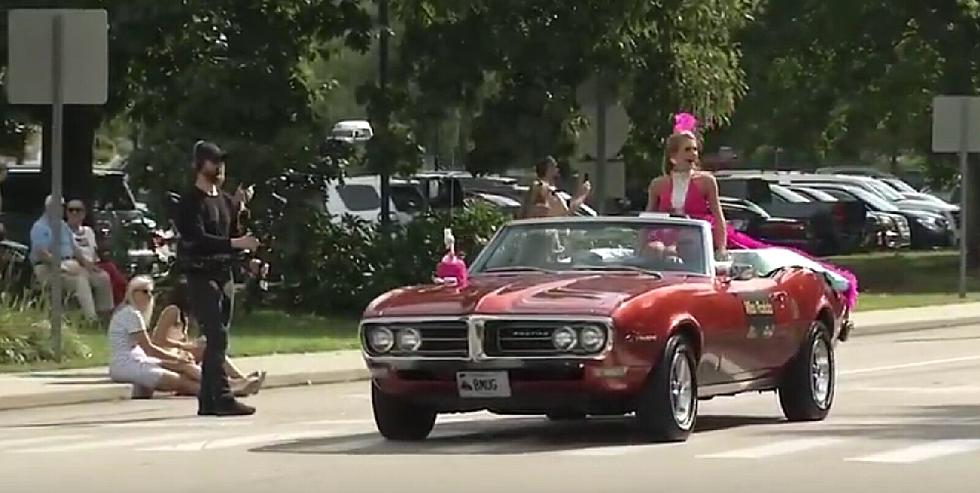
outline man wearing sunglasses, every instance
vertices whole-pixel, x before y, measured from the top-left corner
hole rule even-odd
[[[53,257],[59,258],[60,272],[69,288],[73,290],[84,314],[89,318],[107,321],[114,306],[109,277],[82,253],[73,240],[73,233],[65,220],[62,219],[59,248],[55,248],[53,235],[47,215],[42,215],[33,225],[30,232],[31,245],[30,259],[34,267],[35,276],[43,283],[47,283],[51,274],[49,263]],[[45,210],[49,207],[53,198],[48,196],[45,202]]]

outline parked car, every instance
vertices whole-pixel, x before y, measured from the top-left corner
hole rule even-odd
[[[826,191],[845,200],[856,200],[864,203],[867,208],[874,211],[902,215],[909,225],[912,248],[919,249],[954,245],[954,232],[947,218],[937,213],[911,208],[907,206],[903,208],[861,188],[846,184],[824,183],[812,183],[811,187]]]
[[[538,414],[560,419],[635,413],[636,428],[650,440],[685,441],[696,424],[699,400],[748,392],[777,391],[784,415],[791,421],[823,420],[835,399],[835,341],[845,339],[850,326],[841,296],[832,289],[828,277],[809,259],[783,249],[733,252],[733,263],[715,261],[708,222],[645,213],[642,217],[552,218],[514,221],[500,229],[472,263],[463,284],[436,284],[397,288],[375,299],[364,311],[359,330],[364,357],[371,374],[372,407],[379,432],[390,440],[422,440],[430,434],[438,414],[487,410],[499,414]],[[652,234],[677,238],[677,256],[649,256],[645,247]]]
[[[746,200],[722,197],[721,204],[725,218],[735,229],[761,241],[774,245],[791,247],[814,254],[820,255],[820,243],[804,220],[781,218],[773,217],[756,204]]]
[[[898,249],[910,247],[911,243],[911,234],[907,219],[899,214],[867,210],[867,222],[866,245],[870,248]],[[837,202],[843,200],[850,200],[846,194],[839,198],[821,190],[810,187],[792,186],[789,189],[813,200],[821,202]]]
[[[867,218],[866,210],[862,204],[855,202],[829,203],[808,201],[803,197],[788,190],[777,182],[774,176],[761,173],[752,174],[727,170],[716,173],[720,194],[724,196],[748,200],[756,204],[775,217],[805,220],[813,229],[813,234],[821,243],[820,250],[828,255],[835,254],[851,253],[859,249],[865,239]],[[787,191],[793,194],[788,196]]]

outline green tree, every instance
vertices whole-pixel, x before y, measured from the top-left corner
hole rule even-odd
[[[732,32],[743,24],[749,3],[736,0],[722,0],[704,3],[628,0],[569,2],[556,0],[418,0],[402,3],[400,13],[406,28],[400,52],[415,83],[415,100],[442,110],[444,117],[459,109],[473,117],[467,166],[477,173],[527,164],[544,153],[564,158],[572,155],[577,134],[588,123],[582,120],[575,97],[578,86],[600,69],[620,85],[635,124],[626,154],[635,163],[644,164],[657,153],[673,112],[683,109],[697,113],[709,124],[723,122],[743,88]]]
[[[309,108],[320,88],[304,78],[303,65],[329,54],[318,48],[330,39],[341,38],[356,50],[368,48],[370,19],[356,0],[305,1],[301,0],[184,0],[180,2],[159,2],[151,0],[108,0],[83,2],[12,0],[12,8],[72,7],[77,8],[107,8],[110,19],[110,100],[104,108],[68,107],[65,116],[65,183],[67,192],[84,196],[89,189],[95,130],[108,116],[124,115],[141,130],[136,136],[141,148],[133,157],[135,174],[155,178],[146,182],[160,186],[179,182],[193,141],[202,138],[217,140],[237,154],[235,176],[254,181],[288,165],[313,160],[323,139]],[[43,108],[30,108],[35,119],[44,123],[47,143],[50,125]],[[45,152],[44,169],[50,166]]]

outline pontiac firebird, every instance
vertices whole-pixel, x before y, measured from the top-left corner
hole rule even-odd
[[[733,250],[729,259],[716,260],[708,222],[658,215],[636,217],[552,218],[514,221],[503,227],[471,263],[468,281],[462,284],[440,283],[403,287],[381,295],[365,309],[359,329],[365,362],[370,370],[373,410],[378,431],[390,440],[423,440],[432,432],[437,414],[484,411],[500,414],[545,415],[554,420],[584,419],[588,416],[634,414],[635,427],[651,441],[684,441],[696,426],[699,400],[754,391],[776,391],[785,417],[790,421],[823,420],[833,406],[835,383],[835,347],[850,328],[842,298],[819,266],[785,249]],[[650,238],[670,238],[670,249],[650,249]]]

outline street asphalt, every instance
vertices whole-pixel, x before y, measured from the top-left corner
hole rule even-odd
[[[193,399],[154,399],[0,412],[0,492],[125,492],[448,492],[689,492],[722,491],[726,493],[919,491],[980,492],[980,326],[857,337],[838,347],[838,383],[835,407],[826,422],[786,424],[773,394],[751,394],[702,402],[698,429],[685,444],[643,444],[631,433],[629,418],[596,418],[583,422],[553,423],[538,417],[499,417],[483,413],[442,417],[429,441],[410,445],[385,442],[373,428],[367,382],[268,390],[249,400],[260,412],[248,418],[197,418]]]

